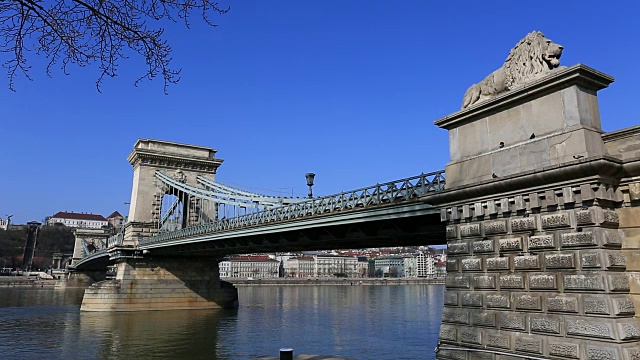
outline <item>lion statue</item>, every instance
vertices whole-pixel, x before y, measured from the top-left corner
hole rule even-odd
[[[510,52],[503,66],[491,74],[479,83],[473,85],[465,92],[462,108],[466,108],[472,105],[495,97],[500,94],[545,75],[559,66],[563,47],[546,38],[541,32],[533,31],[520,41]]]

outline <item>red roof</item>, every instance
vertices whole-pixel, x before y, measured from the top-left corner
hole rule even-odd
[[[107,221],[102,215],[85,213],[63,212],[59,212],[52,216],[52,218],[74,219],[77,220],[105,221]]]
[[[116,218],[124,218],[118,211],[114,211],[112,214],[107,217],[107,219]]]

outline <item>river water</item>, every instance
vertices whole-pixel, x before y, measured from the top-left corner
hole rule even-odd
[[[351,359],[433,359],[441,319],[444,285],[401,285],[351,286],[310,285],[306,286],[264,286],[238,287],[240,304],[239,310],[194,310],[123,313],[88,313],[78,311],[84,289],[60,289],[0,288],[0,359],[253,359],[263,357],[278,357],[280,347],[293,348],[295,354],[331,355]]]

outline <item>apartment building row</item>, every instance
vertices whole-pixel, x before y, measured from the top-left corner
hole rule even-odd
[[[372,259],[362,256],[353,256],[324,253],[307,253],[303,255],[249,255],[227,258],[219,263],[220,276],[224,278],[249,278],[264,279],[281,277],[296,278],[321,278],[344,277],[350,278],[367,277],[402,277],[407,278],[420,277],[427,278],[442,277],[446,275],[446,255],[423,254],[398,256],[383,256]]]

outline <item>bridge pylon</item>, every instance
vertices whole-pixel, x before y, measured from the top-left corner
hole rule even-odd
[[[175,226],[183,228],[196,221],[198,216],[204,215],[197,211],[197,199],[186,194],[171,192],[169,188],[156,178],[156,172],[160,172],[171,177],[185,185],[198,186],[197,176],[204,176],[215,181],[215,173],[224,160],[214,157],[217,151],[212,148],[151,139],[139,139],[128,157],[128,161],[133,167],[133,182],[129,213],[124,235],[123,246],[137,246],[140,239],[154,235],[158,232],[162,225],[163,209],[172,206],[167,204],[167,200],[175,201],[180,207],[181,217],[176,219],[181,222]],[[215,217],[215,213],[205,214],[211,218]],[[210,212],[216,211],[211,208]]]
[[[203,208],[199,199],[181,190],[167,186],[158,179],[159,173],[169,177],[184,185],[196,186],[198,176],[214,180],[217,169],[224,161],[215,157],[216,150],[204,147],[150,139],[139,139],[127,160],[133,165],[133,185],[128,218],[123,232],[108,239],[106,252],[108,256],[99,257],[115,266],[115,278],[95,283],[85,291],[81,311],[130,311],[155,310],[233,308],[238,306],[238,292],[230,283],[220,280],[217,257],[205,256],[180,257],[139,250],[140,239],[154,235],[165,226],[185,228],[202,220],[215,218],[216,207]],[[98,261],[95,265],[107,265]]]

